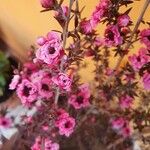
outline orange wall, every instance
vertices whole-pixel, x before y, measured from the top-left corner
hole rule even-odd
[[[17,36],[18,40],[22,43],[27,47],[34,42],[37,36],[44,34],[48,31],[52,29],[58,29],[59,27],[55,20],[53,18],[51,13],[50,12],[46,13],[40,13],[41,7],[38,0],[0,0],[0,25],[6,25],[7,23],[7,31],[11,30],[11,32]],[[81,2],[81,6],[87,5],[84,11],[84,16],[89,16],[91,12],[94,7],[99,1],[100,0],[78,0]],[[140,2],[135,2],[133,9],[133,11],[131,16],[133,20],[136,20],[138,16],[139,12],[139,11],[142,7],[145,0],[141,0]],[[146,20],[150,20],[150,7],[145,16]],[[68,0],[66,0],[67,3]]]
[[[44,35],[49,31],[52,29],[60,29],[59,25],[57,23],[52,16],[53,16],[53,13],[49,12],[45,13],[40,13],[41,7],[38,0],[0,0],[0,28],[4,31],[5,37],[9,41],[10,39],[11,44],[13,47],[18,49],[19,50],[19,54],[20,56],[25,58],[26,56],[25,54],[24,56],[25,49],[29,48],[29,46],[35,42],[36,38],[40,35]],[[100,0],[79,0],[81,4],[80,6],[82,6],[86,5],[83,16],[88,16],[92,13],[91,12],[94,7],[99,1]],[[139,10],[141,10],[145,0],[140,0],[140,2],[136,1],[135,2],[133,6],[133,10],[131,16],[134,22],[137,18],[139,14]],[[149,7],[146,13],[144,18],[148,21],[149,20],[150,22],[150,7]],[[100,26],[98,28],[100,32],[102,34],[103,28],[104,27]],[[141,45],[138,45],[133,51],[134,51]],[[112,64],[116,63],[113,59]],[[141,25],[141,29],[145,26]],[[69,0],[65,0],[66,3]]]

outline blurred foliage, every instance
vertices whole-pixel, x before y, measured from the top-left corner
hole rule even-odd
[[[0,96],[3,96],[4,90],[7,83],[7,80],[9,76],[10,67],[10,63],[8,59],[4,53],[2,52],[0,52]]]

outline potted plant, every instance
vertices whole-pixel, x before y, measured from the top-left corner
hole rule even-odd
[[[21,124],[16,123],[14,118],[5,116],[4,110],[1,117],[1,126],[8,127],[14,126],[18,128],[18,138],[10,148],[19,150],[21,149],[42,150],[56,150],[60,149],[69,150],[121,150],[131,150],[135,148],[135,140],[139,138],[148,144],[148,138],[143,135],[143,130],[150,125],[149,111],[150,83],[150,50],[150,33],[149,22],[143,20],[144,14],[148,7],[150,0],[146,0],[135,25],[129,16],[131,9],[129,5],[135,1],[131,0],[101,0],[89,18],[82,18],[81,15],[84,8],[79,8],[79,0],[69,0],[69,6],[65,6],[63,0],[40,0],[41,4],[44,9],[40,12],[55,11],[54,17],[62,28],[62,31],[54,30],[50,31],[47,35],[37,38],[37,48],[34,48],[29,54],[30,60],[15,72],[14,76],[10,85],[11,90],[15,90],[22,103],[22,105],[30,110],[34,110],[33,114],[26,114],[21,117]],[[80,80],[81,76],[78,71],[87,67],[83,63],[87,57],[94,62],[93,79],[91,83],[84,83]],[[141,42],[144,46],[139,49],[137,53],[129,56],[128,60],[122,68],[121,64],[124,58],[137,42]],[[105,31],[101,38],[95,28],[102,23],[105,25]],[[139,32],[138,28],[141,22],[146,24],[147,28]],[[110,66],[112,58],[117,60],[115,67],[111,68]],[[74,29],[68,27],[71,21],[74,23]],[[134,104],[140,98],[140,104],[136,108]],[[127,5],[127,9],[123,12],[119,11]],[[112,52],[114,57],[110,57]]]

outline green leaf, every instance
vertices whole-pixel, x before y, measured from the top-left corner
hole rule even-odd
[[[4,76],[2,75],[0,75],[0,86],[4,87],[6,84],[6,80]]]

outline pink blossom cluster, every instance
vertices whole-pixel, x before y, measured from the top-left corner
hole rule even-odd
[[[112,25],[108,25],[106,29],[104,34],[105,40],[105,45],[109,47],[113,46],[117,46],[123,44],[123,38],[121,34],[124,33],[126,34],[128,31],[127,25],[128,26],[130,22],[130,18],[127,14],[123,14],[121,15],[117,18],[117,24]]]
[[[129,60],[132,66],[135,71],[139,71],[139,69],[141,69],[144,64],[148,63],[149,60],[150,62],[150,57],[146,54],[148,54],[148,50],[145,48],[140,48],[138,52],[138,54],[134,54],[131,56],[129,56]]]
[[[21,79],[21,80],[17,85],[17,87],[15,83],[15,85],[13,88],[16,88],[17,94],[19,98],[20,98],[22,103],[26,105],[30,104],[38,100],[39,99],[49,99],[53,97],[54,93],[55,92],[53,92],[56,86],[57,86],[62,89],[67,91],[70,90],[71,84],[71,80],[68,76],[67,74],[61,73],[56,76],[52,77],[50,72],[42,70],[40,70],[33,73],[29,76],[25,78],[24,75],[20,77]],[[16,84],[16,79],[13,79],[11,85],[15,82]]]
[[[93,27],[97,26],[98,24],[98,22],[99,24],[101,20],[104,16],[105,18],[106,13],[109,8],[111,4],[111,1],[109,0],[101,0],[97,6],[96,7],[93,13],[92,14],[91,19],[91,23]]]
[[[130,17],[126,14],[122,14],[124,15],[120,15],[117,19],[117,23],[119,27],[126,27],[130,22]]]
[[[51,140],[44,138],[46,139],[42,139],[40,136],[36,138],[35,141],[34,145],[31,147],[31,150],[59,150],[59,144],[55,143],[54,144]]]
[[[120,32],[122,32],[126,33],[127,31],[123,30],[129,25],[131,19],[130,18],[127,14],[121,14],[117,19],[117,23],[112,25],[108,25],[105,31],[104,37],[105,43],[105,45],[111,47],[109,46],[114,46],[121,45],[123,42],[123,37],[122,37]],[[89,20],[85,19],[82,20],[80,24],[80,29],[83,34],[90,34],[98,24],[101,20],[103,17],[107,16],[108,10],[111,6],[111,1],[107,0],[101,0],[99,4],[96,7],[96,8],[91,17]]]
[[[123,137],[127,137],[131,135],[131,129],[129,125],[129,123],[125,118],[121,117],[117,118],[116,118],[112,120],[111,121],[112,128],[119,134],[123,136]]]
[[[149,62],[150,62],[150,56],[148,54],[148,49],[146,48],[140,48],[138,54],[134,54],[131,56],[129,56],[129,60],[132,66],[135,71],[139,71],[143,66]],[[142,78],[144,88],[147,90],[150,90],[150,73],[148,72],[144,72],[144,74]]]
[[[146,48],[150,49],[150,28],[146,29],[145,29],[140,32],[141,42],[142,43],[143,43],[148,47]]]
[[[82,33],[86,34],[90,34],[98,24],[98,22],[99,24],[101,20],[104,16],[105,18],[106,13],[109,8],[109,7],[111,4],[110,0],[100,0],[99,4],[97,5],[93,13],[92,14],[90,19],[89,20],[85,19],[82,20],[80,24],[80,28]]]
[[[12,81],[9,88],[12,89],[16,89],[18,97],[20,98],[22,103],[25,105],[29,105],[38,100],[45,99],[45,100],[52,99],[53,99],[55,88],[60,88],[61,90],[70,91],[72,82],[72,80],[66,73],[62,73],[58,66],[58,64],[62,61],[64,54],[64,52],[62,48],[62,42],[60,36],[55,32],[49,32],[46,37],[40,37],[37,39],[37,43],[39,47],[36,52],[36,56],[33,60],[33,62],[31,61],[29,62],[24,64],[23,70],[21,72],[16,74],[12,80]]]
[[[147,90],[150,90],[150,73],[148,72],[147,72],[143,75],[142,79],[144,88]]]
[[[61,109],[59,109],[57,114],[58,114],[57,120],[55,121],[55,125],[59,130],[59,134],[62,135],[66,135],[64,136],[68,137],[73,133],[75,126],[75,119],[73,117],[69,116],[69,115],[65,110]]]
[[[122,109],[125,109],[130,108],[133,103],[133,98],[127,95],[123,96],[120,98],[119,104]]]
[[[70,105],[71,104],[75,109],[80,109],[86,107],[90,105],[89,99],[90,97],[90,92],[89,85],[87,84],[82,84],[79,88],[79,92],[76,94],[74,94],[70,96],[68,101]]]
[[[107,26],[107,29],[105,31],[105,42],[107,46],[114,46],[121,45],[123,43],[123,39],[121,35],[120,36],[120,32],[119,29],[117,25],[111,25]]]

